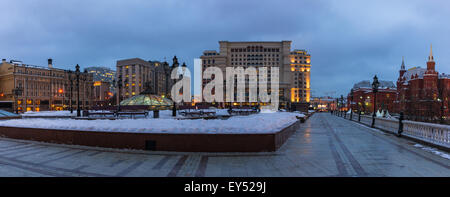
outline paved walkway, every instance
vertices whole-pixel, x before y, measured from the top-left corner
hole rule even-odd
[[[450,160],[438,156],[434,154],[415,147],[413,142],[374,130],[350,121],[324,113],[318,113],[311,117],[287,142],[279,151],[271,153],[179,153],[135,151],[49,144],[0,138],[0,176],[155,176],[159,177],[190,176],[223,176],[227,177],[290,176],[409,176],[450,176]]]

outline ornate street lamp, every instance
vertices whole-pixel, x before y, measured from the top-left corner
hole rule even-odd
[[[340,99],[341,101],[341,114],[342,112],[345,119],[346,117],[346,112],[344,110],[344,105],[345,107],[344,102],[344,98],[342,94]]]
[[[439,91],[439,96],[438,101],[441,102],[441,106],[440,119],[440,123],[443,124],[444,124],[444,119],[445,113],[444,115],[445,107],[445,97],[443,93],[444,87],[445,84],[441,84],[443,83],[439,84],[438,93]],[[439,80],[439,82],[444,82],[441,80]]]
[[[15,101],[16,99],[16,105],[15,109],[16,108],[15,110],[18,115],[19,112],[19,108],[18,110],[19,106],[18,101],[18,97],[20,94],[21,96],[23,92],[23,88],[21,87],[17,87],[12,90],[15,96],[16,96]]]
[[[122,77],[123,76],[119,75],[117,80],[117,82],[115,78],[113,81],[113,83],[116,88],[117,86],[117,90],[116,92],[117,100],[116,98],[118,108],[117,109],[118,113],[120,110],[120,104],[121,90],[123,86],[122,81],[123,83],[122,78]]]
[[[173,73],[174,68],[175,69],[179,69],[179,65],[178,60],[176,56],[174,56],[173,60],[172,69],[171,69]],[[172,114],[173,117],[177,116],[176,115],[176,103],[177,102],[173,101]],[[177,79],[173,79],[173,83],[174,85],[177,81]],[[178,75],[177,73],[177,77],[178,79]],[[171,95],[174,96],[176,95]]]
[[[77,96],[77,117],[80,117],[81,116],[80,105],[80,86],[79,88],[80,84],[80,67],[77,63],[76,67],[76,71],[75,72],[76,76],[76,80]]]
[[[376,112],[376,96],[378,91],[379,83],[377,76],[375,75],[373,79],[372,87],[372,91],[374,95],[374,101],[373,110],[372,119],[372,123],[371,127],[374,128]]]
[[[353,106],[352,108],[353,103],[354,91],[352,87],[350,94],[351,101],[350,102],[350,112],[351,110],[350,116],[350,120],[352,120],[353,112]]]
[[[169,87],[170,78],[171,70],[169,64],[166,62],[164,62],[163,65],[165,77],[165,96],[166,98],[170,98],[169,95],[170,94]]]
[[[338,111],[339,113],[338,108],[339,102],[337,97],[336,100],[335,111],[335,115],[339,115]]]
[[[73,72],[70,70],[66,73],[68,73],[68,79],[70,82],[70,102],[69,106],[71,115],[73,112],[73,105],[72,107],[73,101],[73,81],[74,79],[72,75]]]
[[[83,102],[82,107],[83,105],[83,110],[86,110],[86,103],[87,93],[88,95],[87,91],[86,84],[88,74],[86,69],[84,69],[84,71],[82,75],[82,78],[81,78],[83,82]]]

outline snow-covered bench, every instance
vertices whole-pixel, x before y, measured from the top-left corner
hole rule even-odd
[[[96,111],[92,112],[88,111],[84,111],[83,114],[85,116],[104,116],[102,117],[111,116],[115,116],[115,112],[105,111]]]
[[[148,115],[148,112],[147,111],[144,111],[140,112],[117,112],[115,113],[117,117],[124,116],[129,116],[133,118],[136,116],[141,115],[145,117],[149,116]]]
[[[208,109],[210,108],[207,106],[180,106],[177,108],[181,111],[179,113],[183,116],[197,117],[208,116],[214,116],[216,115],[216,111],[212,109]]]
[[[228,112],[230,115],[248,115],[256,113],[260,112],[259,111],[259,109],[255,107],[251,107],[243,106],[245,107],[231,108],[229,109]]]

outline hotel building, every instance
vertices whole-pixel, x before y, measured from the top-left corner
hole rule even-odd
[[[279,94],[281,107],[288,108],[299,108],[297,106],[302,105],[307,106],[310,101],[310,79],[311,57],[306,50],[291,50],[291,41],[271,42],[239,42],[219,41],[219,52],[212,50],[206,50],[201,57],[202,63],[202,71],[209,67],[218,67],[222,69],[224,79],[226,78],[225,67],[243,67],[244,69],[250,67],[268,67],[268,80],[270,85],[270,67],[279,67]],[[202,88],[203,89],[210,80],[202,80]],[[258,103],[250,103],[246,102],[245,105],[255,105]],[[248,91],[248,80],[246,83],[246,91]],[[246,94],[246,101],[248,101],[248,94]]]
[[[120,92],[121,101],[122,100],[129,98],[135,95],[138,95],[146,89],[146,85],[150,86],[150,88],[155,95],[165,96],[170,93],[171,83],[172,80],[169,80],[169,84],[166,84],[166,78],[170,76],[170,67],[167,62],[151,61],[146,61],[142,59],[138,58],[134,58],[130,59],[121,60],[117,61],[116,72],[116,80],[122,80],[122,88]],[[117,89],[115,93],[118,93]]]

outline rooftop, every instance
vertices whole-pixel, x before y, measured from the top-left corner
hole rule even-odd
[[[353,86],[353,89],[367,88],[371,89],[372,87],[372,82],[368,80],[364,80],[357,83]],[[386,81],[380,80],[379,82],[380,84],[379,89],[394,89],[396,88],[395,84],[391,81]]]

